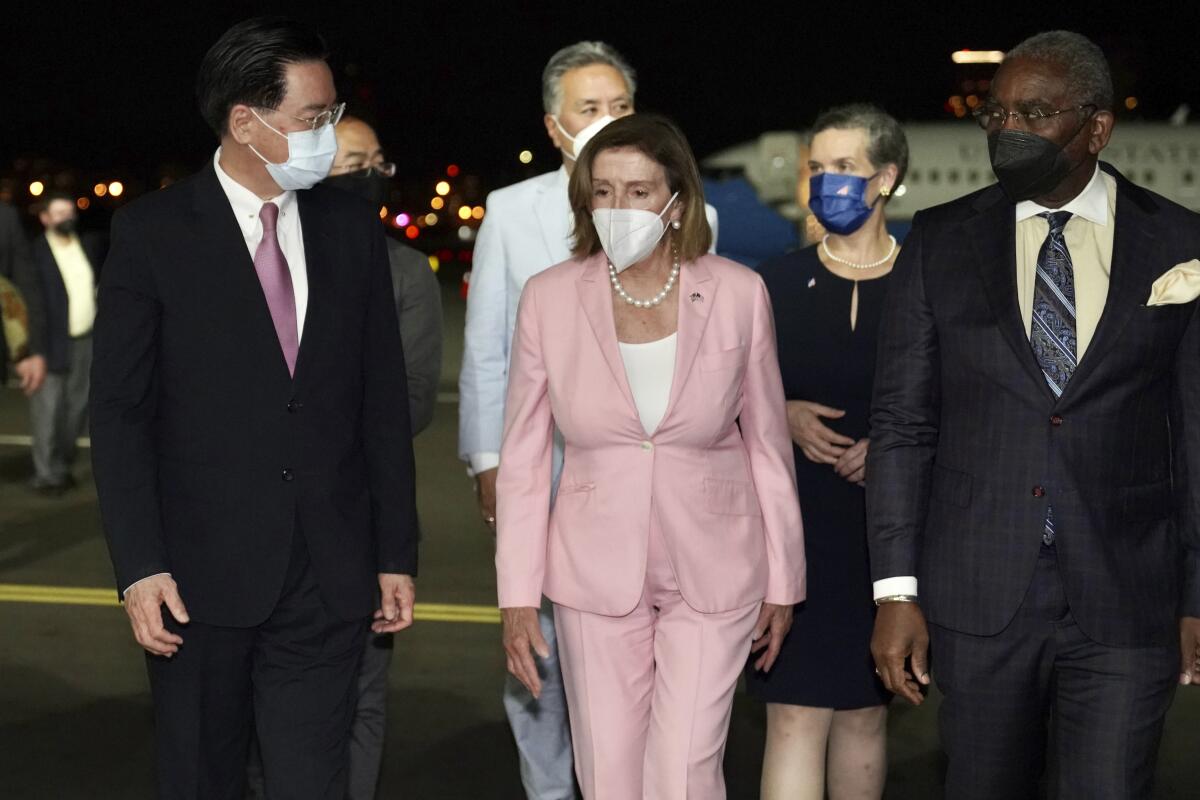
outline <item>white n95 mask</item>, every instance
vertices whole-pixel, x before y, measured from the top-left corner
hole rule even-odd
[[[677,191],[671,197],[662,211],[657,214],[651,211],[639,209],[595,209],[591,215],[602,247],[610,262],[618,273],[648,257],[665,233],[666,226],[662,219],[678,196]]]
[[[282,190],[288,191],[309,189],[327,177],[332,166],[337,150],[337,144],[334,126],[328,123],[314,131],[310,129],[295,131],[284,134],[267,123],[254,110],[250,109],[263,125],[273,132],[287,140],[289,155],[287,161],[282,163],[271,163],[250,144],[250,149],[263,161],[269,174]]]
[[[606,114],[581,129],[575,136],[571,136],[562,126],[557,116],[553,117],[555,124],[562,135],[572,143],[572,153],[567,153],[564,149],[562,154],[572,161],[576,161],[587,143],[603,128],[615,120],[612,116]]]

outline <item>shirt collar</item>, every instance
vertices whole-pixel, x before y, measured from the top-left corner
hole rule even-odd
[[[296,202],[296,192],[286,191],[266,201],[262,199],[228,175],[219,164],[221,148],[218,148],[214,156],[213,163],[217,178],[229,201],[239,225],[247,236],[256,230],[262,205],[266,202],[274,202],[279,208],[281,217],[285,217],[294,210]]]
[[[1098,164],[1090,181],[1078,195],[1065,205],[1058,209],[1047,208],[1031,200],[1022,201],[1016,204],[1016,221],[1020,222],[1045,212],[1065,211],[1101,226],[1107,226],[1109,213],[1108,202],[1108,191]]]

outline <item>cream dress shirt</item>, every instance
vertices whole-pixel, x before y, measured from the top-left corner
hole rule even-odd
[[[81,337],[91,332],[96,314],[95,273],[77,235],[71,235],[65,243],[57,236],[48,232],[46,238],[52,255],[57,265],[63,281],[68,300],[68,332],[71,337]]]

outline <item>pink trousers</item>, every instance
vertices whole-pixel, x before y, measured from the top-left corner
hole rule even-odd
[[[682,598],[657,525],[652,521],[646,580],[641,601],[631,613],[621,617],[604,616],[555,605],[559,651],[568,704],[577,777],[585,800],[721,800],[726,797],[722,765],[735,687],[746,661],[760,603],[727,612],[704,614],[691,609]]]

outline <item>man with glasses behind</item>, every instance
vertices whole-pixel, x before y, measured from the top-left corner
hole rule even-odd
[[[888,688],[917,704],[928,681],[929,651],[943,698],[938,720],[948,761],[947,799],[1035,797],[1051,720],[1056,797],[1149,798],[1164,717],[1178,683],[1200,683],[1200,293],[1200,216],[1130,182],[1099,159],[1114,125],[1112,81],[1104,54],[1080,34],[1057,31],[1031,37],[1008,53],[978,114],[999,184],[918,214],[895,267],[881,325],[867,468],[868,537],[878,612],[872,646],[876,667]]]
[[[259,17],[231,27],[204,56],[196,88],[201,111],[221,142],[212,163],[190,179],[139,199],[114,215],[110,254],[101,273],[92,386],[92,444],[100,507],[116,575],[136,639],[146,651],[155,710],[159,797],[242,800],[250,725],[259,735],[268,797],[343,799],[347,784],[347,740],[355,709],[357,672],[367,632],[394,632],[412,624],[417,537],[412,447],[404,362],[383,235],[377,213],[344,193],[315,185],[329,173],[336,149],[333,127],[341,116],[322,38],[289,20]]]

